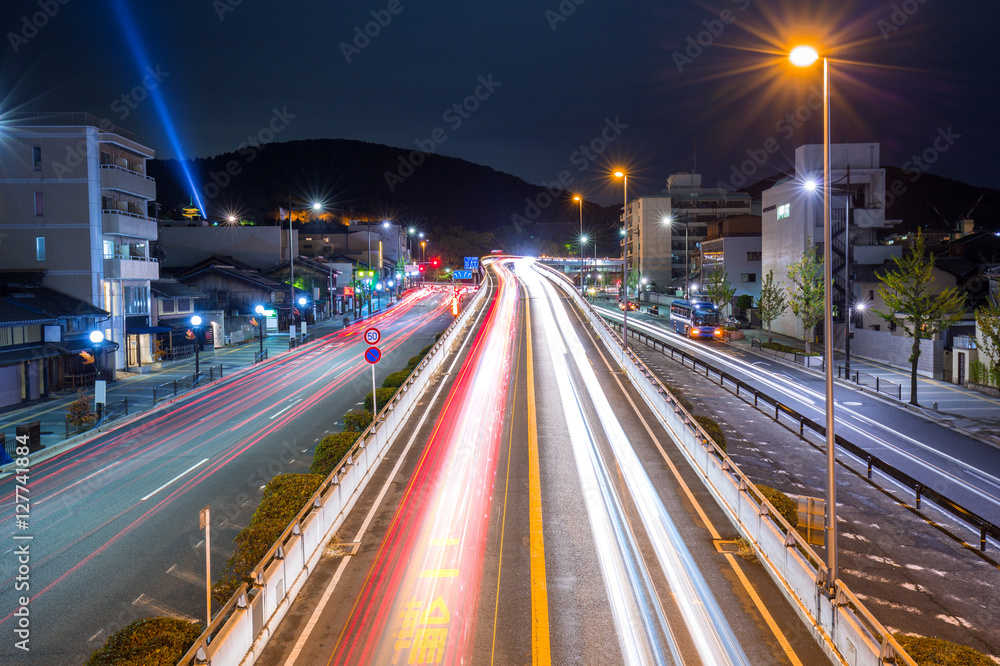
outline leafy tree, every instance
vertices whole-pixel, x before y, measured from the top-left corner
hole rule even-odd
[[[787,275],[793,286],[788,295],[788,303],[793,313],[802,323],[806,354],[811,353],[810,344],[814,337],[815,326],[823,320],[825,307],[823,282],[819,275],[823,263],[817,259],[815,250],[810,244],[799,261],[788,267]]]
[[[637,268],[633,268],[627,275],[627,279],[628,293],[635,292],[637,296],[636,297],[638,300],[638,290],[637,288],[640,282],[641,276]]]
[[[772,322],[784,313],[788,306],[784,291],[780,286],[774,282],[773,271],[769,271],[762,283],[760,296],[757,301],[758,315],[765,324],[768,332],[768,341],[773,342],[771,328]]]
[[[731,305],[732,300],[735,295],[736,289],[728,279],[728,273],[720,266],[712,271],[706,279],[703,290],[709,298],[713,304],[722,309],[727,306]]]
[[[921,354],[920,340],[931,338],[959,321],[965,309],[965,294],[953,287],[936,294],[932,292],[934,256],[926,252],[923,234],[919,232],[911,252],[900,258],[893,258],[897,268],[876,276],[882,281],[878,288],[879,295],[887,307],[887,311],[876,311],[877,315],[891,324],[902,325],[905,335],[913,339],[909,360],[911,365],[911,391],[910,404],[917,405],[917,364]]]
[[[989,306],[980,307],[975,313],[978,330],[983,342],[982,348],[983,352],[990,360],[993,367],[993,374],[1000,373],[1000,300],[991,294]]]

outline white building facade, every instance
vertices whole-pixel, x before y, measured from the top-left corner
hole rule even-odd
[[[154,150],[137,143],[129,133],[86,113],[7,116],[0,126],[0,225],[6,238],[0,245],[0,265],[7,269],[46,270],[45,284],[112,313],[110,319],[99,323],[107,339],[119,345],[113,364],[118,370],[126,367],[127,351],[134,360],[140,357],[138,346],[149,343],[149,335],[141,332],[149,327],[150,305],[150,281],[159,278],[158,262],[150,254],[150,243],[157,239],[157,222],[148,213],[148,204],[156,198],[155,180],[146,176],[146,161],[154,157]],[[127,329],[137,333],[127,337]]]
[[[893,256],[901,256],[901,247],[878,243],[877,230],[892,227],[898,220],[885,220],[885,170],[879,167],[879,143],[858,143],[853,144],[834,144],[831,148],[832,211],[831,215],[833,298],[840,320],[846,310],[844,301],[849,301],[852,307],[862,300],[859,285],[852,284],[847,297],[848,274],[861,266],[878,266]],[[775,282],[786,289],[791,287],[787,272],[789,266],[799,261],[806,250],[811,248],[822,258],[823,228],[823,145],[803,145],[795,150],[795,175],[762,192],[762,275],[773,271]],[[802,339],[804,334],[801,324],[789,309],[771,325],[774,332]],[[845,234],[849,237],[851,271],[847,271],[847,248]]]

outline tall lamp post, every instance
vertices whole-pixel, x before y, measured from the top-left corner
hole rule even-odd
[[[584,291],[584,264],[583,245],[586,241],[586,238],[583,233],[582,212],[583,198],[579,195],[574,195],[573,200],[579,203],[580,235],[579,235],[581,243],[580,246],[580,258],[581,264],[580,268],[581,282],[581,291]]]
[[[196,384],[200,373],[200,350],[201,342],[200,338],[202,319],[199,315],[195,315],[191,317],[190,321],[194,329],[195,341],[196,363],[194,381]]]
[[[289,242],[290,298],[289,303],[290,307],[289,314],[289,330],[293,324],[293,315],[295,298],[294,289],[294,256],[297,251],[297,247],[293,249],[292,228],[292,196],[289,192],[289,208],[288,213],[289,231],[288,238]],[[311,204],[310,208],[314,211],[318,211],[322,210],[322,203],[316,202]]]
[[[263,305],[256,305],[255,311],[258,316],[258,327],[260,350],[260,355],[263,359],[263,345],[264,327],[263,329],[264,321],[264,309]]]
[[[627,351],[627,321],[629,308],[627,278],[628,263],[627,258],[627,247],[629,238],[628,233],[627,189],[627,174],[622,171],[616,171],[613,175],[623,179],[623,196],[624,200],[623,213],[624,226],[623,231],[624,238],[623,243],[623,264],[622,283],[624,294],[623,339],[623,364],[625,355]]]
[[[689,263],[689,245],[688,240],[689,220],[685,220],[684,225],[684,230],[685,234],[684,238],[685,266],[685,274],[684,278],[685,288],[685,299],[690,301],[690,289],[689,280],[690,276]],[[673,228],[673,222],[675,221],[672,215],[666,217],[666,223]]]
[[[827,593],[832,596],[838,575],[835,473],[835,442],[834,425],[835,419],[833,395],[833,361],[831,240],[830,141],[830,92],[828,59],[823,57],[823,215],[824,224],[823,239],[824,327],[825,380],[827,469],[827,484],[825,541],[827,553]],[[800,46],[793,49],[788,56],[794,66],[805,67],[812,65],[820,57],[815,49],[808,46]]]
[[[585,293],[586,291],[584,248],[588,241],[588,237],[585,235],[581,235],[580,240],[581,273],[581,292]]]

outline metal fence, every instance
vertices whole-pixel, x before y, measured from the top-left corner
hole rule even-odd
[[[223,364],[217,366],[213,366],[196,374],[192,374],[190,377],[186,376],[157,385],[153,390],[153,404],[162,399],[175,396],[179,393],[192,388],[206,381],[210,382],[223,377]]]
[[[884,393],[901,401],[901,384],[891,381],[875,375],[858,371],[853,371],[853,374],[843,366],[837,364],[837,377],[856,384],[856,385],[869,388],[874,388],[877,393]]]

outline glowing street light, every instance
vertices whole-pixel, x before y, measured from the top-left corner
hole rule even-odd
[[[191,317],[190,321],[194,329],[195,340],[196,364],[194,379],[194,383],[198,383],[198,377],[200,369],[200,332],[203,319],[197,315]]]
[[[627,274],[628,266],[627,256],[628,230],[627,193],[627,174],[621,170],[614,172],[615,177],[623,179],[623,197],[624,201],[623,210],[624,226],[622,233],[624,239],[623,244],[623,262],[622,285],[624,294],[623,339],[623,364],[625,354],[627,351],[627,331],[628,299]]]
[[[582,216],[583,197],[579,195],[574,195],[573,200],[579,203],[580,233],[581,244],[580,247],[580,260],[581,290],[584,290],[584,268],[583,249],[583,245],[586,241],[586,237],[583,233]]]
[[[835,592],[835,582],[838,577],[835,473],[835,449],[833,383],[832,281],[831,250],[830,131],[830,92],[828,59],[823,56],[823,214],[824,224],[823,247],[824,313],[825,390],[826,412],[827,482],[825,541],[827,556],[827,593],[832,596]],[[790,52],[789,58],[793,65],[800,67],[810,66],[820,57],[816,50],[809,46],[797,46]]]
[[[265,311],[263,305],[257,305],[255,308],[255,312],[258,316],[258,328],[261,360],[263,360],[263,339],[264,313]]]

